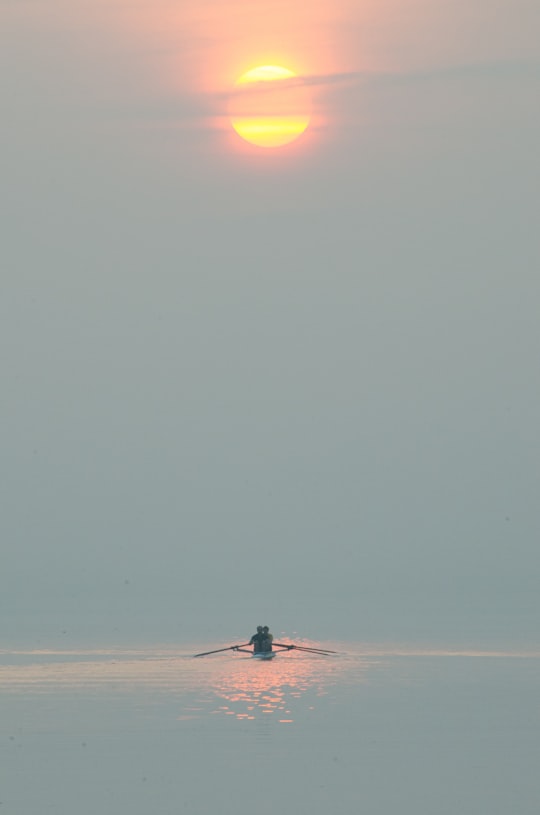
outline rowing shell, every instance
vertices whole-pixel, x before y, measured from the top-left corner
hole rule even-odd
[[[254,658],[262,660],[268,660],[272,659],[280,652],[287,652],[293,650],[308,653],[328,656],[338,653],[325,649],[314,648],[310,646],[303,646],[292,644],[279,643],[273,642],[274,651],[266,651],[254,652],[251,650],[246,650],[250,647],[251,643],[246,643],[239,645],[234,645],[206,652],[195,654],[194,657],[202,657],[228,651],[246,653]]]

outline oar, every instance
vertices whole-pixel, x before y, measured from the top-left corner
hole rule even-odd
[[[246,647],[251,643],[245,643],[247,644],[235,645],[224,648],[214,650],[207,652],[205,652],[194,655],[194,657],[199,657],[204,656],[229,650],[236,650],[240,648]]]
[[[338,652],[332,650],[324,649],[320,649],[316,648],[299,646],[295,646],[296,649],[316,653],[327,654],[325,655],[333,654],[337,654]]]
[[[285,648],[290,650],[293,649],[305,651],[327,655],[339,653],[334,651],[300,646],[292,644],[290,645],[278,643],[272,643],[279,647]]]

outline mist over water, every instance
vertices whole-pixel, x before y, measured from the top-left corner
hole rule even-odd
[[[340,651],[336,657],[286,652],[267,664],[233,652],[195,659],[191,656],[207,643],[178,647],[172,645],[70,650],[26,649],[0,651],[0,713],[3,721],[2,754],[2,802],[7,812],[19,815],[37,811],[66,815],[101,812],[178,813],[241,815],[253,812],[336,813],[470,813],[534,815],[540,791],[535,767],[540,717],[536,702],[540,668],[540,652],[421,649],[374,644],[326,642],[322,645]]]

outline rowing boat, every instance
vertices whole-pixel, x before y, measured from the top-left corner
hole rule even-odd
[[[291,644],[277,643],[273,642],[273,651],[254,651],[250,649],[251,643],[230,646],[194,655],[196,657],[208,656],[208,655],[230,651],[243,653],[247,653],[253,658],[261,660],[271,660],[281,652],[289,652],[293,650],[327,656],[336,654],[335,651]]]
[[[269,660],[273,658],[277,655],[278,651],[273,650],[269,651],[256,651],[246,647],[242,646],[232,646],[231,650],[243,653],[249,654],[252,658],[262,660]]]

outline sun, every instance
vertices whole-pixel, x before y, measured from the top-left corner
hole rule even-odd
[[[296,140],[304,133],[310,122],[309,104],[302,81],[294,72],[284,67],[273,65],[263,65],[251,69],[245,73],[236,81],[235,88],[229,107],[230,121],[233,128],[239,136],[247,142],[262,148],[279,148]]]

